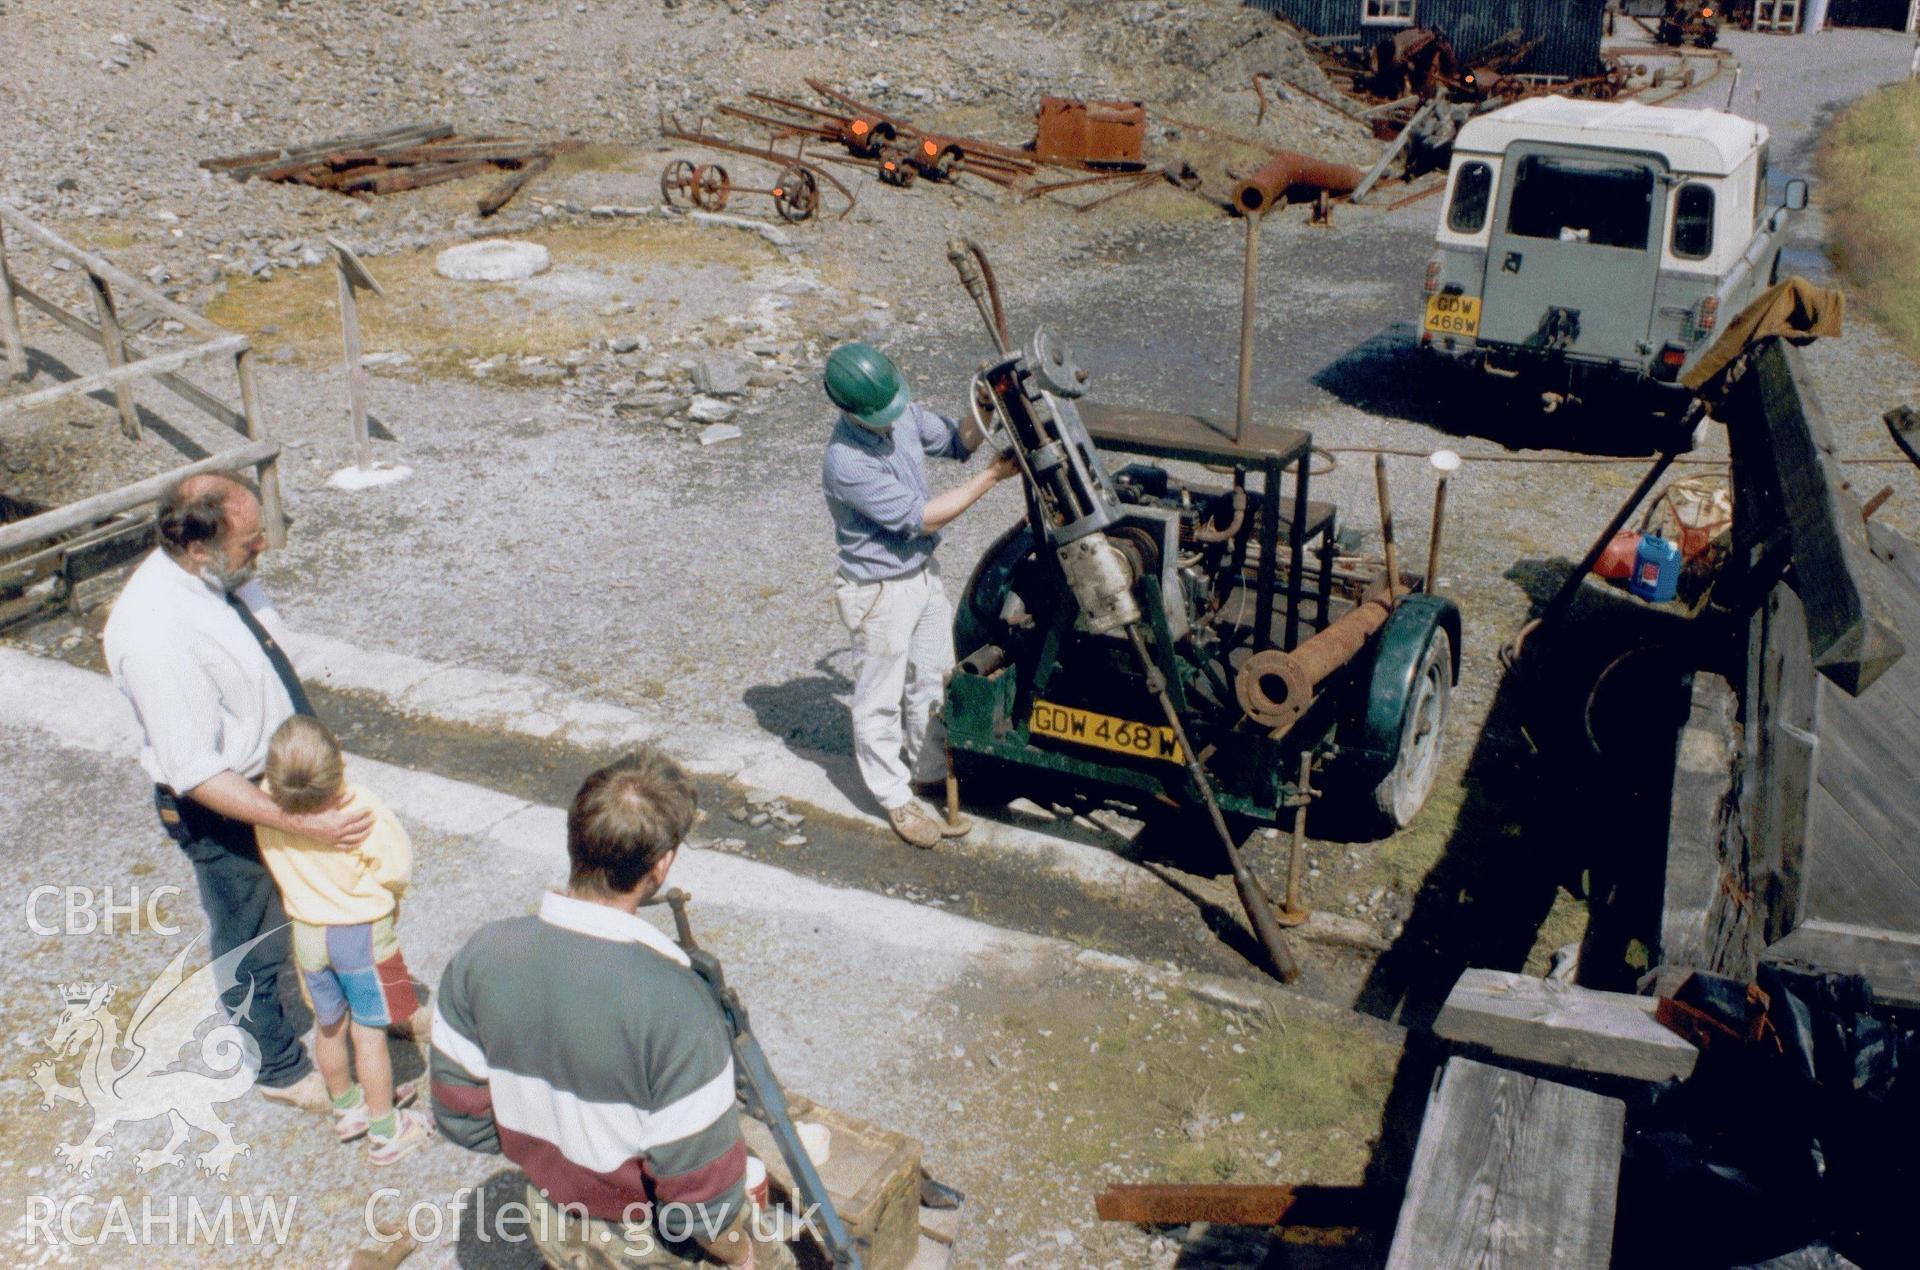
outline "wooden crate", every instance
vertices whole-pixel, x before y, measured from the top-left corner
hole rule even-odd
[[[919,1141],[794,1095],[788,1095],[790,1115],[796,1123],[805,1120],[823,1124],[831,1130],[830,1159],[818,1169],[839,1216],[853,1236],[862,1242],[862,1260],[869,1270],[904,1270],[913,1262],[920,1245],[919,1177],[923,1149]],[[792,1176],[765,1125],[743,1117],[743,1132],[749,1148],[765,1162],[775,1200],[799,1209]],[[810,1243],[799,1249],[802,1266],[826,1263]]]

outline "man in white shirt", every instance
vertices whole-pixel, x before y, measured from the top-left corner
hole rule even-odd
[[[277,890],[258,853],[253,826],[263,824],[348,849],[367,838],[372,814],[335,809],[306,815],[288,815],[254,783],[264,768],[269,739],[292,713],[312,713],[303,691],[275,637],[280,619],[252,574],[266,545],[260,502],[248,483],[214,472],[187,478],[164,491],[156,506],[155,549],[133,573],[111,613],[103,635],[107,664],[117,685],[132,704],[144,732],[141,763],[155,783],[155,799],[163,827],[192,862],[215,958],[258,939],[239,967],[237,985],[222,998],[229,1012],[260,1046],[258,1084],[267,1098],[321,1110],[326,1104],[325,1086],[280,1005],[277,980],[290,961],[290,941]]]

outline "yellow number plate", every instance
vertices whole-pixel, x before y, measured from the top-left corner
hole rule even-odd
[[[1131,755],[1181,763],[1185,761],[1171,728],[1121,719],[1077,708],[1036,700],[1030,718],[1030,733],[1036,736],[1043,736]]]
[[[1426,331],[1440,334],[1473,337],[1477,336],[1482,299],[1456,294],[1436,294],[1428,298],[1424,323]]]

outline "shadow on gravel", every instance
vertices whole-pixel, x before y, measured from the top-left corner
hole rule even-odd
[[[465,1270],[536,1270],[546,1264],[534,1243],[526,1237],[527,1223],[520,1217],[526,1210],[527,1175],[516,1169],[502,1169],[473,1190],[459,1211],[454,1262]]]
[[[1624,398],[1597,398],[1546,410],[1538,391],[1422,353],[1417,344],[1417,329],[1412,322],[1395,322],[1313,373],[1311,382],[1349,406],[1372,415],[1418,424],[1455,437],[1484,439],[1509,450],[1549,449],[1608,456],[1651,455],[1659,436],[1647,411]]]
[[[141,426],[166,441],[190,461],[208,457],[210,452],[137,400],[134,408]],[[40,385],[34,390],[72,381],[84,377],[69,365],[39,349],[30,346],[26,349],[29,377],[28,384],[43,374],[55,383]],[[116,408],[116,400],[111,389],[103,389],[87,395],[89,399],[111,409]]]

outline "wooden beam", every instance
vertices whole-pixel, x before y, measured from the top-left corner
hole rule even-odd
[[[361,361],[362,343],[354,278],[349,262],[351,257],[336,251],[337,290],[343,337],[343,351],[348,387],[351,441],[357,466],[363,470],[371,469],[372,462],[367,423],[367,396],[366,373]]]
[[[66,533],[156,499],[171,482],[204,472],[227,471],[270,463],[281,451],[277,442],[256,441],[181,467],[41,514],[0,527],[0,553]]]
[[[381,195],[415,189],[499,170],[491,162],[477,160],[442,164],[422,164],[396,169],[376,169],[367,175],[340,184],[336,187],[347,192],[365,192]]]
[[[1710,931],[1712,913],[1723,884],[1719,845],[1731,807],[1740,735],[1735,719],[1738,704],[1730,682],[1703,669],[1694,673],[1688,720],[1681,731],[1669,810],[1658,963],[1663,965],[1713,970]]]
[[[100,340],[108,366],[115,370],[128,364],[127,349],[108,284],[93,274],[87,274],[87,280],[99,324]],[[114,386],[113,391],[123,433],[128,439],[138,441],[143,437],[130,382],[122,382]]]
[[[244,435],[247,430],[245,416],[185,379],[171,372],[155,372],[153,376],[156,382],[227,426]],[[23,286],[15,286],[18,297],[70,330],[97,343],[102,340],[99,328]],[[123,337],[129,357],[136,360],[150,358],[153,354],[131,337]]]
[[[29,373],[15,299],[15,286],[8,268],[5,248],[4,231],[0,229],[0,344],[3,344],[12,377],[26,379]]]
[[[552,156],[535,157],[519,170],[513,173],[478,200],[476,209],[479,216],[486,217],[495,214],[503,207],[530,181],[548,169],[552,163]]]
[[[1595,990],[1502,971],[1468,968],[1457,981],[1433,1027],[1442,1038],[1483,1047],[1503,1057],[1541,1065],[1656,1082],[1689,1077],[1698,1057],[1694,1046],[1652,1019],[1655,999]]]
[[[287,522],[279,480],[278,461],[279,447],[275,443],[273,454],[259,462],[258,478],[264,525],[270,546],[277,549],[285,546]],[[255,353],[250,346],[244,346],[235,354],[235,368],[241,394],[248,435],[256,443],[266,444],[264,413],[260,400],[254,364]]]
[[[0,419],[42,408],[58,401],[127,383],[165,371],[176,371],[185,366],[200,361],[244,352],[248,346],[247,336],[228,335],[202,344],[134,362],[97,374],[83,377],[23,396],[0,401]]]
[[[193,310],[170,299],[154,287],[128,273],[104,257],[80,248],[39,225],[11,204],[0,202],[0,223],[8,224],[56,254],[64,257],[118,288],[123,299],[130,295],[165,316],[180,322],[189,329],[209,338],[226,337],[228,332]]]
[[[1748,372],[1733,383],[1719,415],[1728,422],[1733,464],[1761,489],[1767,517],[1781,523],[1792,545],[1792,585],[1804,604],[1815,669],[1851,695],[1859,695],[1904,653],[1904,646],[1872,588],[1868,568],[1871,558],[1858,500],[1846,490],[1834,460],[1832,439],[1817,401],[1806,388],[1797,352],[1778,336],[1770,336],[1751,346]]]
[[[1420,107],[1401,130],[1387,149],[1366,174],[1350,196],[1351,203],[1360,203],[1384,174],[1391,163],[1409,143],[1416,126],[1437,108],[1438,97]]]
[[[1447,1062],[1428,1104],[1387,1265],[1390,1270],[1464,1270],[1499,1265],[1605,1269],[1609,1263],[1618,1187],[1625,1104],[1620,1100],[1456,1057]]]
[[[349,149],[366,149],[384,145],[413,144],[453,135],[453,129],[446,125],[427,124],[405,126],[372,133],[356,134],[319,141],[296,147],[288,147],[201,161],[199,165],[209,170],[224,171],[239,180],[250,179],[264,170],[302,159],[315,160],[324,155]]]

